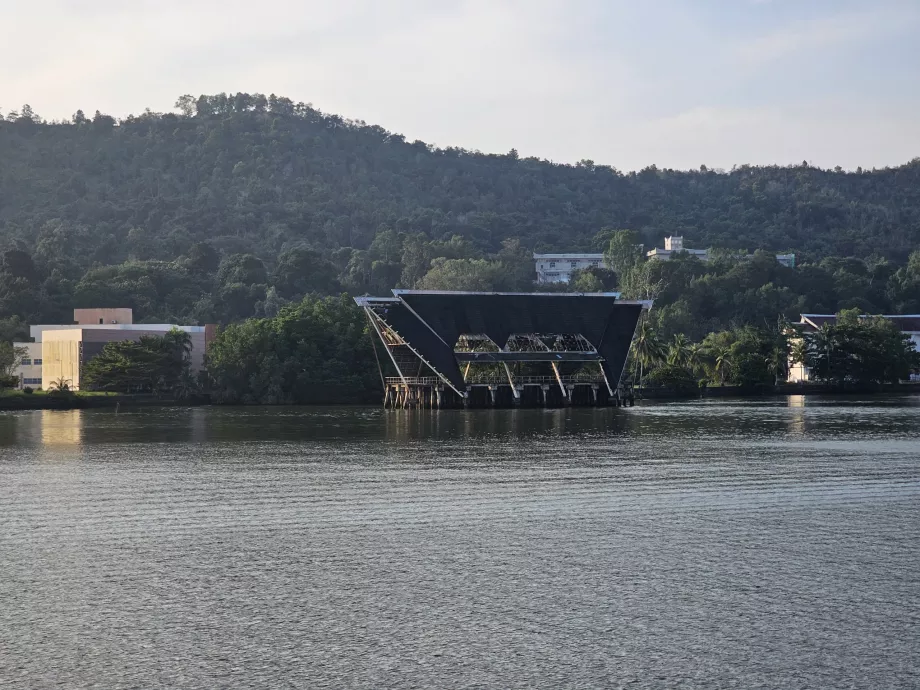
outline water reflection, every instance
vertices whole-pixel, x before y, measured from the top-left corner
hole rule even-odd
[[[69,410],[65,411],[49,410],[40,410],[39,415],[39,426],[42,444],[48,446],[78,446],[82,443],[83,427],[83,410]]]
[[[811,436],[887,433],[914,434],[918,433],[917,397],[859,399],[789,396],[784,398],[747,400],[700,400],[672,403],[647,403],[628,409],[607,408],[537,409],[505,410],[386,411],[376,407],[166,408],[35,411],[0,414],[0,446],[30,445],[77,448],[109,443],[231,443],[283,441],[293,442],[375,440],[400,444],[431,440],[444,441],[460,438],[494,438],[523,439],[572,435],[624,436],[634,438],[671,438],[678,453],[682,442],[694,439],[784,435]]]

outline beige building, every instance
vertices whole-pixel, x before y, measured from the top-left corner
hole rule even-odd
[[[111,309],[74,309],[74,324],[36,325],[30,327],[30,334],[35,342],[15,344],[28,347],[30,352],[14,374],[20,376],[21,386],[28,385],[46,390],[55,382],[65,381],[72,390],[79,390],[82,365],[101,352],[108,342],[137,341],[144,335],[162,336],[173,328],[189,333],[191,340],[190,366],[193,372],[200,371],[204,365],[204,357],[207,346],[216,335],[216,326],[184,326],[172,324],[133,324],[132,310],[127,308]]]

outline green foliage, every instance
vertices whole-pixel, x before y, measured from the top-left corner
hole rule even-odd
[[[681,392],[689,392],[698,390],[699,386],[697,379],[689,368],[676,364],[669,363],[661,366],[649,373],[645,380],[645,385],[658,386],[669,388]]]
[[[458,290],[491,292],[499,290],[503,280],[503,268],[501,263],[488,261],[481,259],[450,259],[438,258],[433,261],[431,270],[417,284],[418,289],[435,290]]]
[[[749,387],[761,385],[773,385],[781,372],[776,370],[777,352],[786,353],[786,344],[782,335],[748,326],[731,330],[711,333],[702,341],[702,349],[707,355],[704,366],[712,383]]]
[[[137,341],[123,341],[107,343],[99,354],[92,358],[84,365],[82,373],[82,387],[88,390],[128,393],[149,393],[172,392],[179,397],[188,397],[187,382],[191,341],[189,334],[176,328],[161,337],[145,335]]]
[[[366,401],[377,397],[380,384],[364,314],[346,295],[338,297],[316,298],[308,297],[296,305],[287,306],[274,318],[252,319],[223,328],[207,353],[208,369],[212,382],[212,398],[215,402],[253,404],[309,403],[332,399],[342,401]]]
[[[609,234],[610,238],[604,252],[605,262],[610,269],[622,276],[635,269],[645,260],[637,233],[631,230],[602,231],[602,235]]]
[[[7,341],[2,341],[0,344],[0,376],[16,381],[13,385],[18,385],[18,377],[13,377],[13,372],[19,365],[22,359],[28,355],[28,349],[24,347],[14,347],[12,343]]]

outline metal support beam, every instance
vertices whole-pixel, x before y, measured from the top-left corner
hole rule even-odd
[[[608,379],[603,367],[603,363],[599,363],[599,367],[604,380],[611,398],[615,397],[614,396],[614,392]],[[622,373],[621,378],[622,380]],[[619,389],[619,383],[618,386]]]
[[[554,361],[551,364],[554,372],[563,397],[567,399],[567,392],[565,387],[562,381],[558,366]]]
[[[519,400],[521,394],[515,385],[513,377],[510,368],[506,362],[502,362],[509,380],[512,392],[514,398]]]
[[[404,345],[423,363],[431,369],[442,381],[459,395],[465,397],[465,393],[460,391],[440,372],[434,367],[404,338],[400,335]],[[383,324],[393,332],[399,334],[377,314],[366,308],[371,316],[378,322]],[[379,326],[375,323],[375,328],[386,346],[386,343],[380,330]],[[395,365],[395,361],[388,347],[388,352]],[[400,371],[400,375],[405,382],[405,378]],[[397,372],[399,370],[397,365]]]
[[[408,389],[408,383],[396,360],[386,342],[377,322],[377,317],[368,306],[364,308],[381,341],[384,345],[391,360],[399,376],[402,380],[404,386]]]

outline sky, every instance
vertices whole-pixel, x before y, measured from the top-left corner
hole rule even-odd
[[[436,145],[503,153],[515,147],[521,155],[572,163],[586,158],[627,172],[651,165],[680,169],[808,162],[822,167],[867,168],[902,164],[920,155],[920,0],[334,0],[43,0],[0,0],[0,40],[5,56],[0,67],[0,109],[5,113],[27,103],[45,119],[67,119],[78,109],[122,117],[145,110],[171,111],[179,95],[227,92],[272,93]]]

